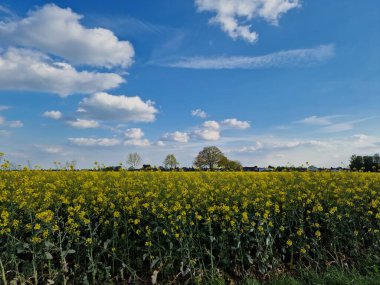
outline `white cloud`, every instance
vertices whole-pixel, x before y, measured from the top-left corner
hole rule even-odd
[[[23,122],[20,121],[20,120],[17,120],[13,121],[8,121],[7,123],[8,127],[13,128],[20,128],[24,126]]]
[[[254,69],[273,68],[288,67],[307,66],[322,62],[332,57],[335,51],[334,45],[322,45],[314,48],[304,49],[298,49],[281,51],[261,56],[233,56],[225,57],[227,56],[215,57],[184,57],[177,61],[171,62],[157,63],[166,66],[176,68],[201,69]]]
[[[342,122],[344,123],[340,123],[332,124],[328,126],[324,127],[320,129],[323,132],[330,133],[334,133],[346,131],[351,130],[354,128],[354,123],[350,122]]]
[[[127,139],[124,143],[126,145],[130,145],[143,147],[150,146],[151,144],[148,139],[143,139],[144,135],[144,132],[139,128],[130,128],[132,129],[127,129],[125,133],[124,134]]]
[[[23,127],[23,122],[22,122],[19,120],[11,121],[7,121],[4,117],[0,116],[0,125],[2,125],[6,127],[13,128],[19,128]]]
[[[51,111],[45,111],[43,114],[44,117],[50,118],[56,120],[57,120],[61,119],[63,115],[62,112],[53,110]]]
[[[80,146],[102,146],[106,147],[115,146],[120,144],[120,140],[113,138],[69,138],[70,143]]]
[[[64,9],[59,7],[54,4],[46,4],[46,5],[28,13],[25,18],[4,22],[0,22],[0,37],[3,42],[13,45],[35,48],[50,54],[59,56],[67,60],[73,64],[82,64],[106,67],[120,66],[125,67],[131,65],[134,52],[132,45],[127,41],[121,41],[109,30],[101,28],[88,29],[79,22],[82,16],[73,12],[70,8]]]
[[[160,147],[165,146],[166,145],[164,141],[160,140],[156,142],[156,145]]]
[[[65,96],[76,93],[91,93],[116,87],[123,83],[124,79],[116,73],[104,73],[84,71],[78,71],[73,67],[66,63],[54,61],[42,53],[30,50],[14,48],[10,48],[0,53],[0,89],[15,90],[22,90],[57,93],[62,96]]]
[[[205,121],[202,125],[204,128],[214,130],[219,130],[220,126],[218,122],[211,120],[209,121]]]
[[[358,134],[349,136],[312,138],[297,138],[291,139],[275,136],[263,136],[247,137],[243,140],[235,138],[235,142],[241,142],[235,146],[237,147],[227,148],[226,152],[237,156],[246,165],[285,165],[289,163],[291,165],[300,165],[308,162],[315,165],[327,167],[347,165],[351,155],[355,154],[362,155],[371,155],[380,152],[380,137],[366,134]],[[244,146],[244,141],[248,144]],[[232,147],[232,141],[229,141]]]
[[[8,8],[2,5],[0,5],[0,13],[3,13],[11,17],[15,17],[14,13]]]
[[[41,151],[50,154],[61,154],[63,152],[63,148],[62,146],[54,145],[36,145],[36,147]]]
[[[176,131],[172,133],[167,133],[163,136],[162,140],[167,141],[172,141],[176,142],[187,143],[189,140],[189,135],[187,134],[189,133]]]
[[[197,129],[193,131],[192,135],[197,138],[200,139],[210,141],[215,141],[220,139],[220,131],[216,129],[204,128],[206,129]]]
[[[124,142],[124,145],[129,145],[141,147],[146,147],[151,145],[151,144],[148,139],[129,139]]]
[[[93,120],[79,119],[74,120],[76,121],[68,121],[67,123],[71,126],[75,128],[79,128],[83,129],[88,128],[95,128],[99,127],[99,123],[97,121]]]
[[[195,116],[201,118],[205,118],[207,117],[207,113],[204,111],[200,109],[196,109],[191,111],[192,116]]]
[[[95,93],[91,96],[82,100],[79,107],[86,112],[82,112],[92,118],[103,120],[118,120],[126,122],[151,122],[155,120],[155,115],[158,111],[154,106],[153,102],[149,100],[145,102],[138,96],[130,97],[122,95],[117,96],[105,93]]]
[[[5,130],[1,130],[0,128],[0,136],[5,137],[10,135],[11,134],[7,131]]]
[[[194,138],[209,141],[215,141],[220,139],[220,125],[217,121],[209,120],[210,121],[205,121],[202,125],[202,126],[197,128],[192,131],[191,136]]]
[[[250,24],[245,23],[256,18],[262,18],[272,24],[277,25],[280,17],[287,12],[292,9],[300,6],[300,0],[195,0],[195,3],[199,11],[207,11],[217,13],[209,22],[220,25],[223,31],[227,33],[233,39],[241,38],[252,43],[258,40],[258,34],[254,31],[252,31]]]
[[[296,121],[296,123],[299,123],[309,125],[328,125],[332,124],[331,118],[332,120],[333,116],[327,116],[321,117],[315,116],[311,116],[306,118],[305,118],[299,121]]]
[[[235,118],[229,118],[231,119],[226,119],[221,122],[222,125],[228,128],[239,129],[246,129],[250,127],[250,123],[247,121],[242,121],[238,120]]]
[[[130,139],[140,139],[144,136],[144,132],[139,128],[130,128],[132,129],[127,129],[125,133],[125,136]]]
[[[2,111],[10,109],[10,107],[5,105],[0,105],[0,111]]]

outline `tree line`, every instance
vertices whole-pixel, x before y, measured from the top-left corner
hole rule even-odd
[[[350,159],[350,169],[354,171],[375,172],[376,172],[380,171],[380,154],[376,154],[372,156],[368,155],[364,156],[355,155],[352,155]]]
[[[203,150],[199,152],[194,161],[193,166],[197,168],[203,170],[210,170],[212,171],[217,169],[221,170],[230,171],[239,171],[243,169],[242,164],[238,161],[231,160],[226,157],[220,149],[214,146],[212,146],[203,148]],[[129,170],[137,170],[141,164],[142,158],[136,153],[130,153],[126,161],[129,166]],[[174,154],[170,154],[166,156],[163,162],[163,169],[170,170],[174,170],[178,168],[179,164]],[[150,165],[143,165],[143,169],[146,169],[150,167]]]

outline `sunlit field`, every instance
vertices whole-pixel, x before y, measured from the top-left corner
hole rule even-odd
[[[0,171],[0,221],[1,279],[3,283],[33,284],[203,284],[219,278],[233,284],[249,279],[266,280],[282,273],[310,270],[324,272],[333,267],[341,270],[378,271],[380,251],[380,176],[376,174],[344,172],[340,173],[221,173],[199,172],[192,173],[170,172],[30,171]]]

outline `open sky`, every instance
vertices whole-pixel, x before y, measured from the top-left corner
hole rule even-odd
[[[328,0],[142,0],[42,1],[0,0],[0,149],[13,162],[25,165],[29,159],[33,165],[53,167],[53,162],[76,160],[79,167],[90,167],[95,160],[112,166],[125,161],[129,152],[139,152],[145,164],[160,165],[167,154],[174,153],[182,166],[189,166],[198,152],[205,146],[217,145],[229,158],[239,160],[245,165],[299,165],[309,163],[318,166],[345,166],[352,154],[372,154],[380,152],[380,0]]]

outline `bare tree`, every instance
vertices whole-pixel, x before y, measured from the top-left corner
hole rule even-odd
[[[130,153],[128,156],[127,163],[130,167],[132,169],[137,169],[138,167],[141,163],[141,158],[136,152],[134,153]]]
[[[210,146],[212,147],[205,147],[197,156],[194,162],[194,165],[201,168],[206,168],[207,166],[210,170],[214,170],[214,168],[218,166],[220,162],[224,157],[223,153],[220,150],[220,149],[214,146]]]
[[[168,154],[170,155],[167,155],[163,163],[165,168],[170,169],[175,169],[179,164],[176,158],[173,154]]]

